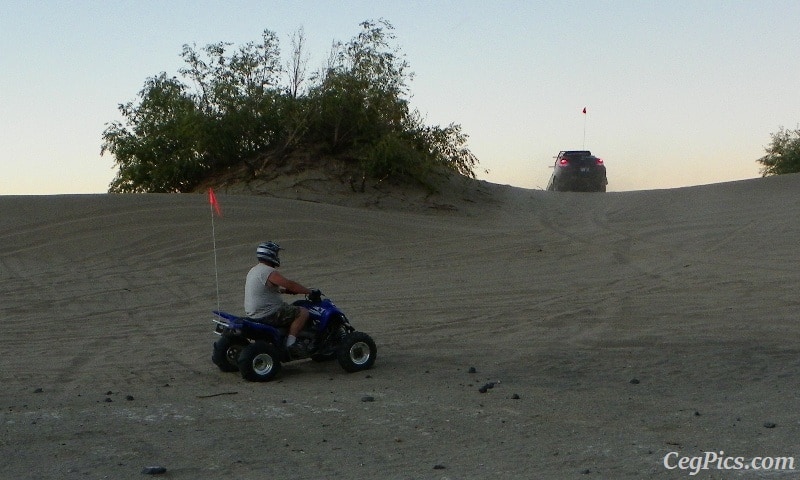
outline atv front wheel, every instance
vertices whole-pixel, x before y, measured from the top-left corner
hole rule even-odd
[[[236,336],[223,336],[213,344],[212,362],[219,367],[222,372],[233,372],[238,371],[238,358],[243,349],[249,344],[248,340],[242,337]]]
[[[342,368],[348,372],[357,372],[371,368],[376,360],[377,352],[376,344],[368,334],[361,332],[354,332],[347,335],[342,341],[337,355],[337,359]]]
[[[238,366],[243,378],[249,381],[260,382],[264,382],[272,380],[281,370],[280,356],[277,349],[274,346],[262,341],[257,341],[249,345],[243,349],[238,359]]]

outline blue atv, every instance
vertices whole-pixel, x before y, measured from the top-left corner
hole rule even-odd
[[[285,346],[288,329],[276,327],[224,312],[215,310],[215,333],[221,336],[213,345],[212,361],[224,372],[239,371],[245,380],[264,382],[274,379],[281,370],[282,363],[295,360]],[[346,372],[357,372],[371,368],[376,360],[377,350],[375,342],[365,333],[356,331],[342,311],[329,298],[324,300],[318,292],[306,299],[293,302],[293,304],[308,309],[310,315],[305,327],[296,340],[303,343],[312,360],[321,362],[335,359]]]

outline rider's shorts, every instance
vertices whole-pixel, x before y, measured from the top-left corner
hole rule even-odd
[[[256,320],[256,321],[278,327],[288,327],[300,313],[300,307],[284,303],[284,304],[280,306],[278,310],[274,313],[265,318]]]

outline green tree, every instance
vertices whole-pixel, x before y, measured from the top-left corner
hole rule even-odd
[[[771,134],[772,142],[765,150],[767,154],[756,161],[762,164],[760,171],[762,176],[766,176],[800,172],[800,128],[793,130],[789,130],[782,127],[778,132]]]
[[[110,192],[189,192],[210,174],[245,162],[279,143],[290,125],[282,115],[293,110],[285,107],[287,101],[279,83],[281,71],[278,41],[274,33],[265,29],[260,44],[250,42],[229,54],[230,43],[211,44],[200,50],[185,44],[181,55],[187,65],[178,71],[193,87],[174,77],[168,79],[165,73],[147,80],[136,101],[119,106],[126,123],[112,122],[104,132],[101,153],[112,153],[120,170],[110,186]]]
[[[319,76],[309,93],[309,105],[311,109],[311,125],[316,139],[324,143],[335,153],[366,145],[375,145],[385,134],[402,130],[404,120],[409,114],[408,103],[405,98],[408,63],[396,50],[390,48],[389,41],[393,39],[392,26],[385,19],[378,22],[365,21],[361,24],[362,30],[358,36],[346,44],[336,43],[326,70]]]
[[[229,43],[208,44],[201,52],[185,44],[182,56],[187,65],[179,72],[196,86],[192,98],[204,117],[201,145],[204,155],[213,171],[237,164],[275,146],[283,137],[287,124],[284,116],[286,100],[280,84],[281,67],[279,43],[276,34],[265,29],[260,43],[249,42],[232,53],[228,52]]]
[[[113,192],[171,192],[182,191],[191,186],[190,179],[202,177],[206,170],[198,146],[198,130],[203,123],[196,106],[183,84],[174,78],[169,78],[163,73],[156,77],[149,78],[140,94],[140,100],[137,105],[132,102],[118,106],[128,121],[128,126],[118,122],[111,123],[104,132],[101,153],[107,152],[113,155],[120,170],[109,188]]]
[[[393,28],[387,20],[361,22],[362,30],[357,37],[345,44],[337,44],[330,61],[321,80],[309,94],[312,111],[312,132],[334,152],[349,151],[360,160],[364,174],[380,178],[407,178],[433,189],[436,173],[453,172],[473,177],[477,159],[466,146],[468,136],[461,132],[460,125],[452,124],[445,128],[423,125],[419,113],[410,109],[408,99],[408,83],[413,77],[405,57],[391,46]]]

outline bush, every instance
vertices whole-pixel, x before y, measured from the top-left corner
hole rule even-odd
[[[413,181],[430,188],[437,173],[443,171],[472,176],[477,160],[466,146],[467,137],[456,124],[444,128],[422,125],[419,113],[410,110],[407,95],[408,65],[403,56],[390,46],[392,26],[386,21],[363,21],[361,33],[348,43],[335,45],[327,67],[308,78],[308,88],[300,89],[305,83],[302,31],[293,37],[294,51],[287,71],[281,66],[277,35],[265,29],[260,43],[249,43],[230,53],[231,43],[212,44],[199,51],[186,44],[182,56],[187,66],[178,71],[192,86],[164,73],[147,80],[136,101],[119,106],[125,122],[111,122],[103,133],[102,153],[112,153],[119,170],[110,187],[110,192],[190,192],[212,174],[245,164],[253,177],[257,175],[260,157],[279,158],[296,149],[318,150],[320,145],[329,153],[355,158],[365,176]],[[281,85],[280,79],[288,73],[288,86]]]
[[[201,177],[209,171],[200,152],[200,146],[204,121],[195,104],[187,94],[185,86],[175,79],[162,75],[148,79],[140,95],[139,105],[128,104],[119,106],[129,125],[113,122],[103,133],[104,142],[101,153],[109,152],[114,155],[120,169],[109,190],[119,192],[168,192],[181,191],[191,186],[192,180]]]
[[[764,166],[759,171],[764,176],[792,173],[796,173],[800,172],[800,128],[793,130],[788,130],[781,127],[779,131],[771,135],[772,139],[771,144],[765,149],[767,154],[756,161]]]

